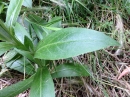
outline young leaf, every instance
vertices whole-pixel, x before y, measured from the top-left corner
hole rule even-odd
[[[80,76],[89,76],[89,72],[87,68],[85,66],[78,64],[64,64],[62,65],[58,65],[60,66],[56,67],[56,71],[52,73],[52,77],[54,78],[67,77]]]
[[[9,27],[10,27],[16,23],[18,16],[20,12],[21,8],[22,5],[24,0],[10,0],[10,2],[7,12],[6,18],[6,22],[5,22],[8,28]]]
[[[0,14],[1,14],[4,8],[4,3],[1,3],[0,1]]]
[[[54,24],[60,21],[60,20],[61,19],[57,18],[53,20],[48,22],[48,23],[40,17],[33,14],[29,15],[28,16],[26,19],[27,21],[40,27],[45,28],[47,29],[56,31],[62,29],[60,28],[54,27],[53,24]],[[53,27],[51,27],[52,24]]]
[[[43,37],[43,32],[44,32],[42,28],[43,27],[38,26],[34,24],[32,24],[32,25],[37,36],[40,40],[44,39],[42,38],[46,36],[45,34]]]
[[[34,81],[33,81],[30,93],[30,97],[55,97],[54,86],[54,84],[51,76],[48,70],[48,68],[44,67],[43,68],[39,68],[34,78]]]
[[[16,39],[16,38],[13,32],[9,31],[9,30],[0,19],[0,40],[11,42],[14,44],[15,44],[15,46],[25,50],[26,49],[22,43]],[[20,30],[21,30],[21,29],[20,28]]]
[[[3,54],[7,51],[14,47],[14,45],[10,43],[6,42],[0,42],[0,56]]]
[[[47,36],[49,33],[47,29],[47,32],[45,28],[43,28],[43,24],[44,25],[48,23],[44,20],[42,20],[44,19],[36,15],[32,14],[30,15],[28,15],[27,19],[26,17],[27,21],[31,23],[34,30],[36,34],[40,40]]]
[[[34,24],[41,26],[45,25],[46,24],[48,23],[42,18],[34,14],[29,14],[27,18],[26,16],[26,20],[31,23]]]
[[[111,46],[117,46],[119,45],[118,42],[108,36],[107,37],[104,33],[89,29],[83,28],[67,28],[57,31],[56,32],[51,34],[47,37],[41,41],[40,42],[38,45],[37,49],[35,53],[35,58],[43,59],[54,60],[66,58],[73,57],[82,54],[98,50]]]
[[[24,38],[24,44],[26,47],[26,49],[27,47],[29,51],[33,51],[34,50],[34,46],[32,41],[26,36]]]
[[[17,22],[14,29],[16,37],[23,45],[24,43],[24,37],[26,36],[30,39],[31,39],[29,33],[27,33],[27,32],[23,26],[22,26],[18,23]]]
[[[62,17],[57,17],[59,16],[55,17],[48,21],[49,22],[45,25],[47,26],[56,27],[60,27],[61,29],[61,23]]]
[[[9,32],[4,23],[2,23],[4,22],[0,20],[0,40],[7,41],[11,42],[11,38],[12,39],[9,33],[7,32]]]
[[[34,78],[34,76],[30,77],[30,78],[25,80],[12,85],[8,87],[1,90],[0,91],[0,97],[13,97],[17,95],[27,89],[30,88],[32,82]]]
[[[32,54],[28,51],[26,51],[18,49],[15,48],[16,51],[23,56],[24,56],[33,62],[34,60]]]

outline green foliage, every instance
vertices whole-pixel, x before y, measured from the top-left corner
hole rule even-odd
[[[0,54],[4,54],[7,50],[9,52],[4,56],[6,65],[12,69],[14,69],[26,74],[34,76],[23,81],[8,87],[0,91],[0,96],[3,97],[10,97],[14,96],[27,89],[31,87],[30,97],[55,97],[54,84],[52,79],[55,78],[67,77],[80,76],[90,76],[88,68],[87,69],[84,65],[78,64],[66,64],[60,65],[55,68],[56,70],[51,74],[50,63],[48,66],[47,61],[48,61],[68,58],[76,56],[82,54],[98,50],[111,46],[119,46],[118,42],[111,38],[112,37],[107,36],[101,32],[90,29],[82,28],[71,27],[65,28],[61,28],[61,17],[55,17],[51,19],[47,20],[45,20],[42,18],[36,15],[32,14],[25,16],[27,17],[22,20],[27,22],[29,26],[24,27],[24,26],[17,22],[17,18],[19,17],[21,19],[19,15],[22,5],[22,4],[27,7],[31,7],[32,5],[31,3],[30,5],[31,0],[27,1],[28,0],[25,0],[23,4],[23,0],[10,0],[10,3],[7,12],[6,16],[6,20],[5,24],[4,22],[0,20],[0,40],[5,42],[0,42]],[[86,8],[82,3],[77,0],[75,1],[79,3],[79,4]],[[65,3],[67,8],[69,8],[67,1]],[[70,10],[67,10],[68,14],[70,13]],[[11,54],[11,58],[6,58],[10,56]],[[27,3],[28,3],[30,4],[28,6]]]
[[[94,30],[83,28],[67,28],[60,30],[53,33],[44,39],[39,42],[37,49],[35,53],[35,58],[44,59],[54,60],[67,58],[79,55],[81,54],[90,52],[101,49],[111,46],[118,46],[118,43],[114,40],[100,32]]]
[[[2,21],[1,19],[0,21],[0,40],[5,41],[11,42],[12,40],[12,38],[10,34],[8,29]]]
[[[4,8],[4,3],[1,3],[0,1],[0,14],[1,14]]]
[[[29,33],[28,34],[24,27],[19,24],[20,23],[16,23],[15,27],[14,28],[16,38],[23,44],[24,44],[24,40],[25,36],[29,38],[30,38]]]
[[[30,97],[55,97],[54,86],[54,84],[51,76],[49,71],[47,67],[43,67],[38,69],[36,74],[35,75],[31,88],[30,93]]]
[[[13,85],[3,89],[3,90],[0,91],[0,97],[13,97],[22,92],[30,87],[32,82],[34,78],[34,76],[31,77],[23,81],[17,83]]]
[[[14,47],[14,45],[10,43],[6,42],[0,42],[0,55],[4,54],[4,53]]]
[[[78,64],[64,64],[57,66],[55,71],[52,73],[52,77],[55,78],[67,77],[80,76],[89,76],[89,72],[88,68],[85,67],[85,66]]]
[[[18,1],[14,0],[10,0],[10,4],[7,11],[6,19],[6,23],[7,27],[12,27],[16,22],[21,9],[21,7],[23,3],[24,0],[16,0]]]
[[[35,73],[34,67],[30,61],[26,58],[21,57],[19,58],[13,59],[7,62],[6,65],[6,66],[10,68],[18,71],[22,73],[27,73],[25,74],[31,75]]]

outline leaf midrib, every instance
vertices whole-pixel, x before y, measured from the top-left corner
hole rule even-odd
[[[19,92],[22,88],[27,87],[25,86],[29,84],[34,80],[30,81],[30,82],[26,84],[25,83],[23,87],[21,86],[22,87],[18,89]],[[15,90],[14,92],[9,95],[9,97],[16,92]]]
[[[44,48],[46,48],[52,45],[62,44],[66,43],[75,42],[81,42],[82,41],[87,42],[87,39],[84,39],[80,40],[75,40],[67,41],[57,42],[45,45],[38,49],[37,50],[36,52]],[[92,39],[91,41],[89,38],[88,44],[89,42],[92,43]],[[93,41],[97,41],[98,40],[93,40]],[[101,41],[102,41],[102,40],[101,39]],[[43,42],[43,44],[44,44],[44,43]]]

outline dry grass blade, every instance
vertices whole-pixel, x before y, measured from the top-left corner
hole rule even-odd
[[[123,72],[119,75],[118,79],[120,79],[124,76],[130,73],[130,67],[127,67],[127,68],[123,70]]]
[[[116,26],[116,31],[117,31],[119,35],[119,39],[120,45],[116,52],[115,51],[115,55],[121,55],[123,51],[121,50],[124,48],[124,44],[123,35],[124,30],[122,17],[118,14],[117,13],[116,19],[116,23],[117,21]]]

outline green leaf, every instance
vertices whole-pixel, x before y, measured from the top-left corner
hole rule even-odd
[[[33,27],[36,34],[40,40],[47,36],[49,33],[45,28],[42,28],[45,26],[42,26],[48,23],[42,18],[36,15],[32,14],[30,16],[29,14],[27,18],[26,19],[27,21],[31,23]]]
[[[34,24],[32,24],[32,25],[37,36],[40,40],[44,39],[42,38],[46,36],[46,33],[44,36],[43,33],[44,32],[42,28],[43,27],[38,26]]]
[[[50,19],[46,25],[47,26],[56,27],[60,27],[61,29],[61,25],[62,17],[57,17],[59,16],[55,17],[54,16],[51,20]]]
[[[26,47],[26,49],[27,47],[29,51],[34,51],[34,46],[32,41],[26,36],[25,36],[24,40],[24,44]]]
[[[5,54],[4,53],[3,60],[5,63],[9,61],[16,56],[17,52],[13,49],[14,50],[11,50]]]
[[[20,72],[25,73],[29,75],[31,75],[35,73],[34,67],[30,61],[26,58],[23,57],[16,52],[16,50],[12,49],[14,50],[10,50],[8,53],[4,54],[3,58],[4,64],[5,62],[6,67],[16,70]]]
[[[3,21],[0,20],[0,40],[7,41],[11,42],[12,40],[10,39],[12,39],[10,35],[8,30],[3,22]]]
[[[0,19],[0,40],[4,41],[13,42],[11,43],[15,44],[16,48],[17,47],[25,50],[26,49],[22,43],[16,39],[16,38],[13,31],[12,32],[13,28],[10,32],[9,30]],[[17,29],[14,29],[18,32],[17,33],[19,32],[20,33]],[[20,28],[20,30],[21,30],[21,29]],[[24,33],[23,32],[23,34],[24,34]]]
[[[51,34],[47,37],[41,41],[40,42],[38,45],[37,49],[35,53],[35,58],[43,59],[54,60],[67,58],[76,56],[82,54],[98,50],[111,46],[118,46],[119,44],[118,42],[108,36],[107,37],[104,33],[89,29],[83,28],[66,28],[55,32]]]
[[[48,23],[40,17],[33,14],[29,15],[28,16],[26,19],[27,21],[40,27],[45,28],[47,29],[56,31],[61,29],[62,28],[53,27],[49,26],[54,24],[59,21],[60,21],[61,18],[55,18],[51,21],[48,22]]]
[[[33,82],[32,85],[30,93],[30,97],[55,97],[54,84],[51,76],[48,70],[48,68],[44,67],[43,68],[39,68],[36,74]]]
[[[32,82],[34,78],[34,76],[30,77],[30,78],[25,80],[12,85],[8,87],[1,90],[0,91],[0,97],[13,97],[17,95],[27,89],[30,88]]]
[[[24,0],[23,4],[25,7],[32,8],[32,0]]]
[[[26,20],[31,23],[34,24],[41,26],[45,25],[46,24],[48,23],[42,18],[34,14],[29,14],[27,18],[26,16]]]
[[[8,42],[0,42],[0,56],[3,54],[7,51],[14,47],[14,45]]]
[[[58,66],[57,66],[55,71],[52,73],[52,77],[55,78],[68,77],[81,76],[89,76],[90,75],[89,72],[88,67],[87,69],[84,65],[76,64],[63,64]]]
[[[17,22],[14,29],[16,37],[23,45],[24,43],[24,37],[26,36],[30,39],[31,39],[29,34],[25,29],[25,28],[18,23]]]
[[[21,57],[23,58],[17,58],[10,61],[6,63],[6,66],[10,68],[18,71],[22,73],[27,73],[25,74],[31,75],[35,73],[34,71],[35,71],[33,66],[29,60],[25,58]]]
[[[51,33],[52,33],[52,30],[58,30],[61,28],[54,28],[57,27],[61,27],[61,17],[55,17],[50,20],[48,21],[50,22],[47,22],[40,17],[33,14],[30,15],[29,14],[27,18],[26,18],[28,22],[29,20],[30,24],[31,22],[35,32],[40,40],[42,39]],[[52,27],[49,27],[50,26]]]
[[[26,51],[18,49],[15,48],[16,51],[23,56],[24,56],[33,62],[34,60],[32,54],[28,51]]]
[[[1,14],[4,8],[4,3],[1,3],[0,1],[0,14]]]
[[[5,22],[8,28],[9,26],[9,28],[12,27],[12,24],[13,26],[16,22],[21,9],[21,7],[23,3],[24,0],[10,0],[10,2],[7,12],[6,18],[6,22]]]

